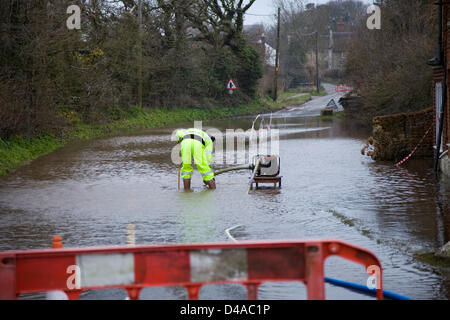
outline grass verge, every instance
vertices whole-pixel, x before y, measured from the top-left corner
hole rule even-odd
[[[344,110],[339,112],[334,112],[333,115],[323,115],[314,117],[314,119],[329,120],[340,119],[344,119],[348,116],[347,115]]]
[[[349,218],[342,214],[341,214],[334,210],[329,210],[330,213],[344,224],[350,227],[355,227],[357,231],[367,238],[374,240],[374,237],[371,231],[367,229],[365,229],[361,227],[359,222],[355,219]]]
[[[432,252],[425,252],[427,253],[420,252],[416,252],[414,255],[415,258],[420,261],[434,267],[441,268],[450,269],[450,258],[439,257],[437,256]]]
[[[58,148],[63,145],[62,142],[58,141],[54,136],[47,134],[42,134],[39,138],[34,138],[12,137],[11,139],[5,140],[0,139],[0,177],[4,176],[10,172],[18,166],[36,158],[40,156],[48,153]]]

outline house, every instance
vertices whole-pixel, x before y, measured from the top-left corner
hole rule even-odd
[[[268,94],[272,90],[274,81],[274,76],[276,64],[276,50],[267,43],[265,38],[264,27],[262,24],[257,24],[253,25],[245,25],[243,33],[248,40],[251,45],[258,51],[263,61],[264,75],[260,82],[259,88],[258,90],[260,95]],[[277,87],[281,88],[284,86],[280,79]]]
[[[346,57],[346,51],[348,47],[348,43],[353,35],[351,23],[343,18],[339,18],[337,19],[333,19],[333,22],[329,30],[328,60],[328,70],[341,70],[343,69]]]
[[[256,24],[254,25],[248,25],[244,26],[244,34],[247,38],[252,46],[256,48],[260,54],[263,59],[266,66],[275,67],[276,55],[276,50],[267,43],[265,39],[264,26],[261,24]]]

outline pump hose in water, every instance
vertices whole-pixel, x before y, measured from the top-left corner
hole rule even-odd
[[[324,279],[327,283],[354,291],[371,296],[375,296],[376,294],[376,289],[370,289],[366,286],[354,283],[336,279],[325,277]],[[398,294],[394,292],[383,290],[383,296],[386,298],[394,300],[413,300],[412,298]]]
[[[258,160],[254,168],[253,165],[247,165],[234,167],[228,168],[223,169],[215,171],[215,176],[217,176],[224,173],[232,171],[244,170],[249,169],[254,169],[254,170],[249,182],[249,186],[247,192],[247,194],[249,194],[251,186],[254,181],[254,178],[259,168],[261,160]]]
[[[233,171],[243,170],[247,169],[251,169],[253,167],[250,165],[245,165],[241,166],[233,167],[229,168],[225,168],[220,170],[215,171],[215,176],[228,172]]]
[[[249,164],[241,166],[234,167],[221,169],[214,172],[214,175],[217,176],[224,173],[232,171],[244,170],[249,169],[254,169],[251,177],[249,181],[249,186],[247,192],[247,194],[249,194],[251,187],[251,186],[254,181],[255,176],[259,169],[261,162],[261,161],[262,160],[258,159],[255,166],[253,168],[253,165]]]

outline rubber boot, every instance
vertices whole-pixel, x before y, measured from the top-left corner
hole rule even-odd
[[[183,179],[184,189],[186,191],[190,190],[191,184],[191,180],[189,179]]]
[[[216,189],[216,184],[215,179],[213,179],[207,182],[204,183],[211,189],[214,190]]]

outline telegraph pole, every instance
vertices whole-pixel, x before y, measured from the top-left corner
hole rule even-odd
[[[316,32],[316,82],[317,92],[319,95],[320,91],[320,87],[319,70],[319,63],[318,50],[318,46],[319,34],[317,30]]]
[[[278,83],[279,63],[279,57],[280,37],[280,20],[281,10],[282,9],[278,8],[278,17],[277,34],[276,55],[275,70],[274,83],[274,87],[273,100],[276,101],[278,97]]]
[[[142,48],[143,44],[142,37],[142,0],[139,0],[138,5],[138,10],[139,28],[138,35],[139,39],[138,58],[138,100],[139,108],[143,108],[143,101],[142,97],[143,93],[143,85],[142,64]]]

